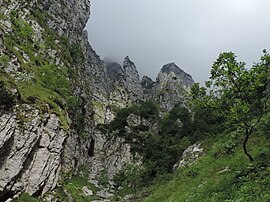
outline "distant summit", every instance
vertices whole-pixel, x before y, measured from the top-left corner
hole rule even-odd
[[[163,66],[161,70],[161,72],[170,73],[170,72],[174,72],[176,74],[181,74],[186,73],[181,69],[176,65],[176,64],[172,62],[173,63],[169,63]]]
[[[190,86],[194,84],[194,81],[191,75],[185,72],[179,67],[174,63],[169,63],[165,65],[164,65],[161,70],[159,74],[160,75],[163,73],[170,74],[172,75],[172,79],[177,80],[175,79],[180,79],[183,84],[187,86]],[[160,79],[161,79],[159,75],[157,79],[158,83]]]
[[[166,110],[168,110],[172,109],[175,105],[184,104],[185,100],[184,95],[186,91],[189,91],[194,82],[193,78],[188,74],[186,73],[181,69],[174,63],[169,63],[165,65],[164,65],[158,75],[155,84],[155,86],[152,91],[152,98],[155,102],[159,103],[160,107]]]
[[[126,55],[123,62],[123,66],[115,62],[110,61],[105,59],[104,63],[105,61],[107,71],[107,75],[110,80],[111,84],[109,85],[111,94],[110,98],[117,106],[117,103],[123,103],[123,105],[127,105],[130,103],[139,103],[145,100],[150,100],[160,105],[161,108],[165,110],[170,110],[176,105],[182,104],[185,102],[184,97],[185,92],[190,90],[191,87],[194,83],[192,76],[186,73],[178,66],[174,63],[169,63],[164,65],[161,69],[157,76],[156,81],[154,81],[147,76],[143,76],[142,80],[140,82],[139,74],[136,67],[135,63]],[[117,102],[113,101],[117,100]]]

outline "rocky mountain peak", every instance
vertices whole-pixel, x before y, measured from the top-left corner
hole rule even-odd
[[[124,72],[120,64],[116,62],[108,62],[107,60],[106,64],[107,72],[109,78],[113,80],[114,80],[120,77],[124,76]]]
[[[177,83],[181,83],[184,88],[188,88],[192,86],[194,83],[194,81],[192,77],[181,69],[181,68],[174,63],[169,63],[165,65],[164,65],[158,75],[157,79],[157,83],[165,83],[169,82],[172,83],[176,82]]]
[[[124,69],[128,67],[135,67],[135,65],[129,58],[129,56],[127,56],[124,58],[123,67]]]
[[[139,82],[140,84],[139,74],[135,65],[134,62],[131,61],[127,55],[124,59],[123,64],[123,68],[125,73],[128,79],[129,78],[133,80],[131,81],[136,81],[136,83]]]
[[[174,72],[176,74],[181,74],[185,73],[184,71],[173,62],[171,63],[166,64],[162,67],[161,72],[167,73]]]
[[[176,104],[182,104],[185,102],[184,99],[184,92],[189,90],[190,88],[194,83],[194,81],[190,75],[186,73],[174,63],[169,63],[165,65],[164,65],[159,73],[157,77],[156,82],[151,94],[152,99],[158,103],[163,109],[168,110],[172,109],[175,105]]]

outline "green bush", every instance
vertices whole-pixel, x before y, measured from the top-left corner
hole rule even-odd
[[[139,106],[135,106],[127,108],[121,109],[117,112],[116,118],[107,126],[98,126],[105,133],[109,127],[109,132],[117,131],[117,135],[125,138],[125,141],[131,145],[131,151],[133,154],[140,153],[143,158],[143,163],[145,170],[141,178],[142,184],[147,185],[151,184],[155,178],[171,173],[174,165],[179,159],[182,153],[191,143],[188,137],[193,133],[193,123],[191,118],[191,114],[186,108],[178,106],[174,108],[165,116],[161,122],[161,130],[159,134],[151,134],[148,126],[142,125],[132,128],[132,132],[126,133],[125,128],[128,125],[127,118],[132,113],[146,119],[153,119],[157,122],[160,122],[159,112],[155,104],[149,101],[146,101]]]
[[[162,122],[161,131],[162,129],[161,135],[164,136],[176,136],[181,138],[185,136],[190,135],[193,133],[193,125],[191,117],[191,114],[186,107],[177,106],[172,109],[167,116],[165,116]]]
[[[143,102],[141,106],[140,105],[138,112],[136,113],[142,117],[148,119],[146,118],[157,117],[159,114],[157,107],[153,102],[149,101],[144,101],[146,102]]]
[[[34,33],[32,27],[24,20],[18,17],[18,16],[17,12],[13,10],[10,15],[12,24],[13,32],[15,38],[19,40],[18,41],[21,45],[21,43],[26,44],[27,42],[32,40],[32,37]]]
[[[120,109],[117,113],[116,117],[115,118],[110,124],[110,131],[113,131],[118,130],[120,133],[121,134],[125,132],[124,128],[128,125],[127,120],[127,118],[129,115],[139,109],[138,108],[137,106],[132,106],[132,107]]]
[[[115,175],[113,180],[115,184],[115,186],[119,188],[120,187],[124,188],[125,192],[125,194],[130,193],[131,193],[135,196],[136,196],[138,189],[141,187],[144,174],[145,170],[143,166],[142,165],[132,164],[128,164],[124,169],[117,174]]]

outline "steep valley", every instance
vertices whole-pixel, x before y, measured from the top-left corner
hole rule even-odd
[[[165,64],[161,69],[155,81],[145,75],[141,80],[136,65],[127,55],[121,64],[106,59],[101,60],[88,41],[88,33],[84,29],[90,15],[90,2],[86,0],[19,0],[1,0],[0,5],[0,201],[7,202],[45,201],[49,202],[64,201],[76,202],[135,201],[263,201],[270,201],[269,189],[270,183],[269,115],[268,111],[260,117],[260,123],[254,132],[258,135],[251,138],[251,151],[255,158],[255,162],[249,162],[242,150],[242,131],[235,126],[228,127],[222,112],[215,111],[212,106],[206,109],[202,103],[191,101],[195,83],[192,77],[174,63]],[[208,94],[201,91],[196,92],[203,98]],[[197,108],[190,105],[195,102]]]

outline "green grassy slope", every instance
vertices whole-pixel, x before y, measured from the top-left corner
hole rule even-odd
[[[160,202],[164,201],[173,202],[199,202],[210,201],[243,202],[270,202],[270,140],[258,132],[252,136],[248,145],[250,152],[254,157],[254,162],[250,162],[243,152],[242,147],[241,132],[232,132],[217,138],[211,138],[203,142],[204,154],[197,162],[189,167],[178,170],[175,175],[174,179],[165,184],[156,186],[152,191],[152,193],[148,198],[144,199],[144,202]]]

